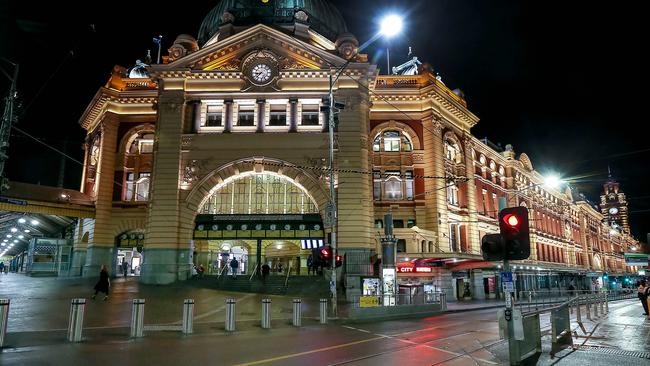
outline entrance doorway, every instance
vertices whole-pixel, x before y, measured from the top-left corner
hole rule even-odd
[[[264,251],[263,263],[268,264],[271,270],[271,274],[286,274],[286,271],[290,271],[294,274],[299,274],[301,265],[300,246],[292,241],[263,241]]]
[[[140,231],[130,231],[119,235],[116,239],[116,246],[114,251],[112,267],[112,274],[117,277],[140,276],[143,259],[142,253],[144,244],[144,232]]]
[[[208,257],[209,272],[213,274],[234,275],[242,275],[249,274],[249,269],[250,265],[249,258],[249,246],[244,241],[231,240],[227,241],[209,241],[209,259]],[[231,266],[233,259],[237,261],[237,269],[234,274]]]

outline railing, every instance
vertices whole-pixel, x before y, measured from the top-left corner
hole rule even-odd
[[[607,294],[607,300],[611,301],[636,298],[636,291],[632,289],[615,289],[617,290],[603,291],[577,290],[556,290],[528,291],[523,291],[522,295],[515,306],[521,310],[522,314],[526,314],[552,308],[569,301],[578,301],[574,299],[598,294],[602,295]]]
[[[440,304],[446,303],[445,293],[435,292],[430,293],[424,293],[413,295],[408,294],[388,295],[359,296],[355,296],[352,302],[352,306],[356,308],[361,307],[365,307],[367,303],[373,306],[390,306],[413,305]]]
[[[288,281],[291,271],[292,263],[293,262],[289,261],[288,268],[285,280],[284,288],[286,289],[288,285]]]
[[[249,282],[252,282],[255,275],[259,269],[259,263],[257,263],[254,267],[254,269],[250,277],[249,278]]]
[[[217,277],[218,281],[220,279],[224,272],[225,271],[226,271],[228,267],[227,263],[226,265],[224,265],[222,269],[218,272]]]

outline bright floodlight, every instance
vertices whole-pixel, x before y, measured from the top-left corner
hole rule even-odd
[[[30,230],[29,229],[25,229],[24,232],[26,233],[30,233]]]
[[[18,229],[14,227],[13,227],[9,230],[13,233],[14,233],[18,231]]]
[[[391,14],[393,15],[388,15],[384,17],[381,21],[380,26],[380,32],[383,36],[388,37],[392,37],[400,33],[403,27],[403,22],[401,17],[397,15]]]
[[[32,220],[31,223],[31,225],[35,226],[39,224],[40,223],[36,220]]]
[[[19,223],[23,224],[27,221],[23,218],[20,218],[18,221]]]
[[[24,239],[24,236],[23,235],[19,235],[18,238],[20,239]]]
[[[559,176],[555,175],[551,175],[544,177],[544,184],[546,187],[553,188],[558,188],[562,182],[562,181]]]

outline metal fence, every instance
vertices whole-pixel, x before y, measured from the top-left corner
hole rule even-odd
[[[446,294],[441,292],[433,292],[431,293],[423,293],[414,295],[406,294],[391,295],[369,296],[355,296],[352,301],[352,306],[356,308],[370,306],[390,306],[413,305],[440,304],[444,304],[446,309]]]
[[[597,291],[572,290],[558,291],[554,290],[550,291],[545,290],[541,291],[526,291],[520,296],[519,301],[515,306],[524,314],[554,307],[566,302],[571,301],[577,298],[589,298],[597,295],[606,296],[609,301],[613,301],[636,298],[636,290],[628,289],[617,289],[606,291]]]

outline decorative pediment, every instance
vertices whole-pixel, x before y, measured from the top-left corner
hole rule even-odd
[[[229,71],[240,70],[247,55],[258,50],[266,50],[277,55],[281,70],[329,69],[330,65],[344,65],[345,60],[318,47],[307,43],[270,27],[260,24],[220,41],[212,43],[208,42],[205,48],[165,65],[155,66],[155,71],[183,70],[208,71],[218,70]]]

